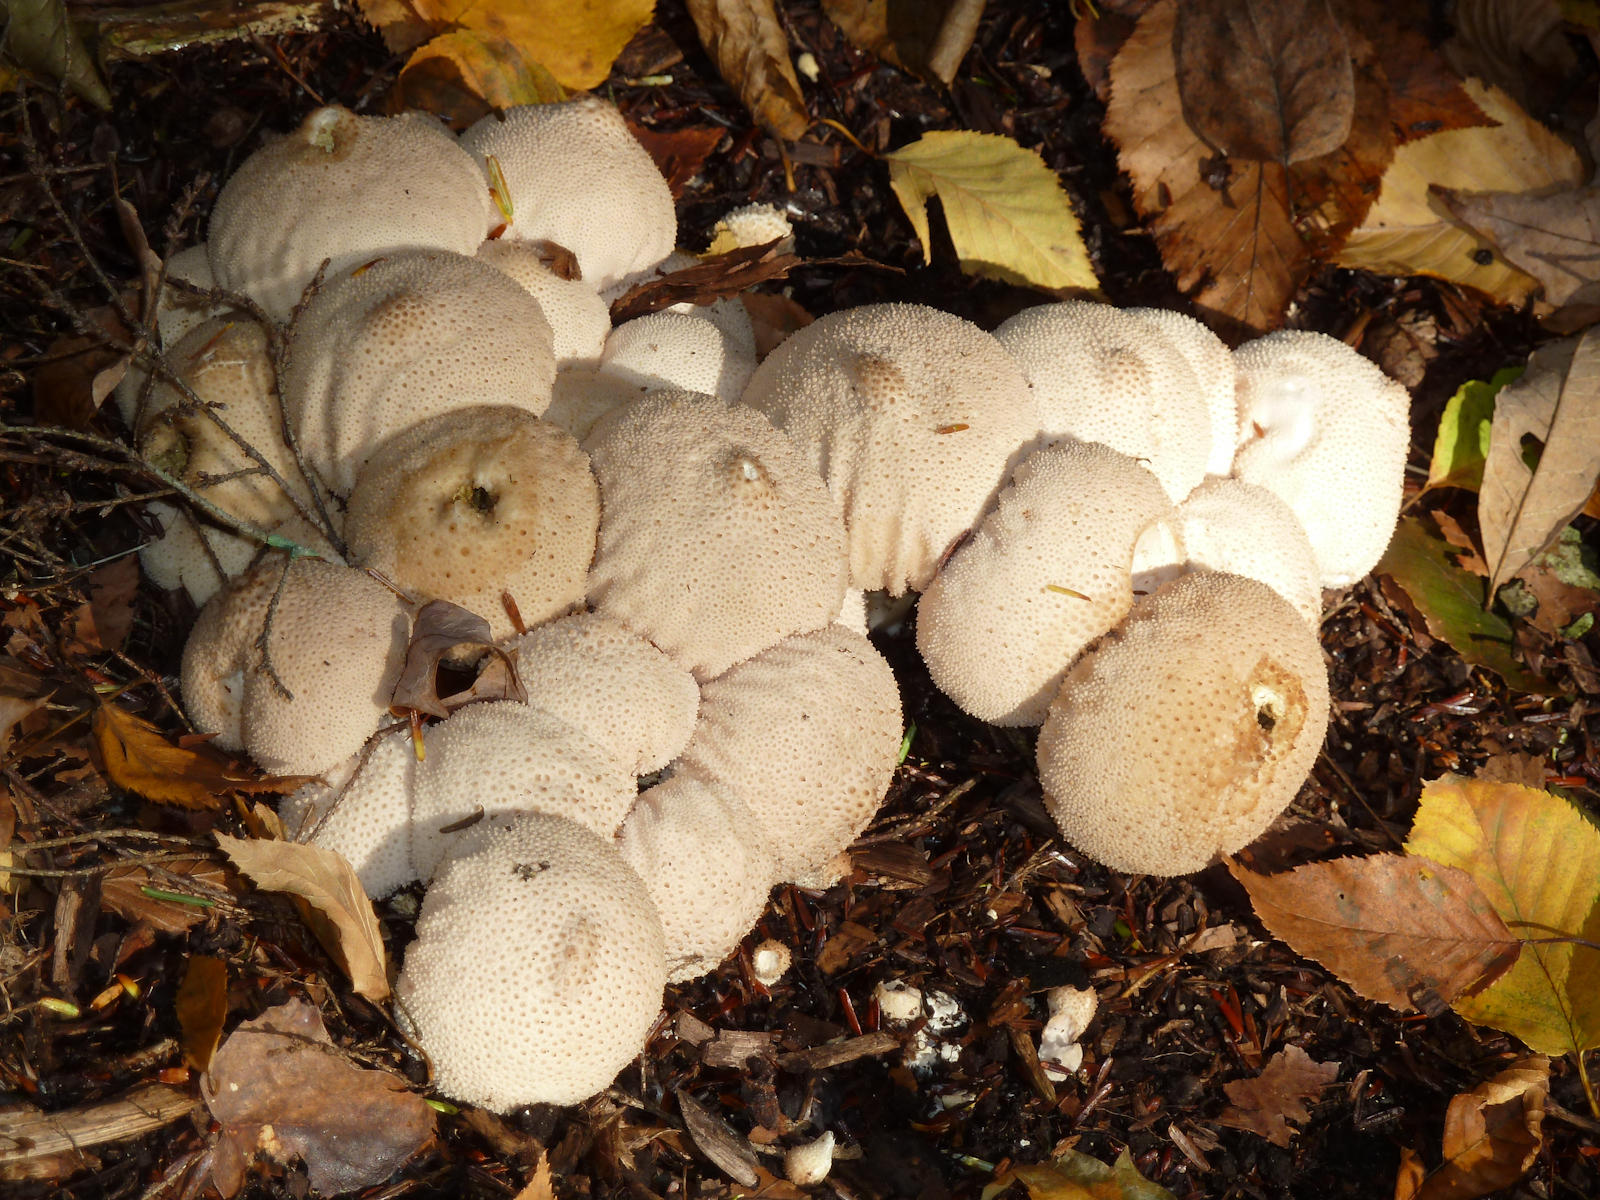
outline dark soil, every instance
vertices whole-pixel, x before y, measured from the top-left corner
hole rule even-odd
[[[1264,933],[1242,891],[1220,867],[1180,880],[1121,877],[1063,846],[1041,803],[1029,736],[967,719],[931,685],[905,628],[877,639],[897,671],[915,737],[880,819],[856,847],[851,876],[825,893],[779,888],[747,947],[770,934],[795,948],[795,968],[769,992],[752,979],[747,951],[695,985],[668,990],[664,1017],[643,1056],[603,1095],[577,1109],[443,1115],[437,1147],[369,1197],[511,1197],[546,1149],[562,1196],[745,1195],[705,1158],[686,1129],[678,1096],[688,1095],[739,1133],[778,1143],[803,1111],[848,1149],[826,1186],[845,1198],[975,1196],[999,1169],[1073,1147],[1110,1162],[1125,1148],[1143,1173],[1184,1198],[1388,1197],[1404,1146],[1435,1162],[1447,1103],[1521,1052],[1512,1039],[1454,1016],[1404,1016],[1368,1002]],[[173,1000],[187,955],[220,955],[232,969],[230,1026],[296,993],[316,999],[340,1045],[421,1079],[383,1014],[353,995],[286,906],[256,895],[183,933],[158,932],[98,907],[98,869],[121,851],[97,831],[144,828],[174,839],[237,826],[237,818],[154,808],[108,786],[91,761],[84,713],[95,690],[116,691],[167,730],[182,728],[167,699],[191,611],[146,586],[132,599],[133,629],[117,655],[85,649],[78,617],[90,570],[126,554],[149,530],[136,501],[160,488],[102,447],[0,432],[0,667],[49,679],[56,728],[0,755],[0,838],[73,840],[28,862],[53,868],[0,898],[0,1091],[54,1109],[114,1096],[155,1077],[184,1081]],[[376,112],[400,64],[369,31],[343,24],[270,43],[229,42],[112,69],[113,114],[33,89],[12,94],[0,134],[0,322],[5,421],[63,424],[115,439],[115,417],[84,404],[85,384],[33,386],[73,332],[104,341],[105,277],[124,287],[138,272],[111,198],[131,203],[158,253],[199,240],[217,185],[268,130],[285,130],[324,100]],[[1551,694],[1521,695],[1414,630],[1370,578],[1330,602],[1323,634],[1338,711],[1322,757],[1292,810],[1249,855],[1259,868],[1393,847],[1404,837],[1422,781],[1522,751],[1596,812],[1596,637],[1562,644],[1528,632],[1522,648]],[[779,146],[754,128],[701,50],[680,3],[662,2],[656,29],[633,45],[606,89],[643,128],[721,127],[722,141],[679,198],[682,244],[699,246],[719,212],[762,199],[794,212],[803,257],[859,254],[884,266],[804,266],[790,278],[794,298],[813,314],[887,298],[931,303],[991,327],[1041,295],[960,275],[947,244],[928,267],[877,162],[831,131],[790,150],[791,192]],[[1001,131],[1040,151],[1069,187],[1110,302],[1185,306],[1138,223],[1073,51],[1073,5],[992,0],[975,47],[948,93],[854,51],[810,2],[784,5],[795,42],[819,60],[814,109],[870,147],[897,146],[934,127]],[[1294,321],[1353,341],[1415,384],[1413,468],[1425,469],[1439,410],[1459,383],[1521,359],[1543,337],[1532,318],[1432,283],[1325,270],[1303,292]],[[951,995],[962,1008],[956,1061],[922,1079],[882,1051],[832,1066],[797,1052],[878,1028],[873,986],[890,978]],[[95,1168],[12,1186],[7,1196],[159,1197],[207,1141],[204,1117],[98,1150]],[[1249,1077],[1287,1044],[1340,1070],[1287,1148],[1218,1123],[1228,1082]],[[1600,1139],[1570,1061],[1555,1062],[1545,1145],[1528,1176],[1504,1197],[1600,1196]],[[1047,988],[1090,983],[1102,1000],[1079,1077],[1050,1088],[1031,1061]],[[246,1195],[304,1197],[305,1176],[296,1167],[250,1183]],[[406,898],[379,910],[397,952],[410,934]],[[120,975],[140,981],[140,994],[88,1007]],[[73,1020],[39,1006],[45,996],[86,1006]],[[626,82],[666,72],[666,86]]]

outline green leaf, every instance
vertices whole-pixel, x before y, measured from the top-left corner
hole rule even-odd
[[[937,131],[884,156],[889,165],[891,185],[923,246],[925,262],[932,260],[927,202],[938,197],[963,272],[1046,289],[1099,287],[1082,238],[1079,223],[1057,177],[1038,154],[1003,136],[965,131]]]
[[[1387,550],[1375,571],[1389,576],[1400,586],[1424,620],[1429,634],[1449,644],[1468,662],[1492,670],[1513,687],[1524,691],[1543,692],[1551,686],[1520,664],[1512,654],[1512,627],[1503,617],[1485,609],[1486,579],[1457,565],[1452,559],[1453,547],[1417,517],[1402,518]]]
[[[1480,485],[1489,444],[1490,429],[1496,397],[1502,388],[1519,377],[1525,368],[1520,366],[1501,369],[1486,381],[1474,380],[1464,383],[1449,400],[1442,415],[1436,438],[1426,486],[1430,488],[1449,486],[1475,491]]]

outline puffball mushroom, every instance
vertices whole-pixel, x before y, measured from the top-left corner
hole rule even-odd
[[[1236,350],[1240,440],[1232,472],[1241,479],[1271,489],[1293,509],[1310,538],[1324,587],[1344,587],[1365,575],[1378,563],[1394,531],[1402,498],[1404,465],[1409,442],[1409,393],[1373,363],[1336,338],[1305,331],[1280,331],[1245,344]]]
[[[502,115],[487,115],[461,134],[461,144],[487,172],[487,158],[496,158],[511,211],[503,237],[553,241],[576,255],[584,284],[601,293],[633,273],[649,269],[672,253],[676,240],[676,212],[670,189],[649,155],[632,134],[614,105],[592,96],[566,102],[513,107]]]
[[[1175,509],[1155,476],[1137,461],[1103,445],[1070,441],[1035,451],[1018,466],[990,512],[932,580],[918,603],[917,644],[937,686],[967,712],[991,723],[1009,726],[1041,724],[1069,666],[1085,646],[1120,622],[1132,606],[1136,591],[1150,591],[1164,577],[1175,577],[1183,559]]]
[[[585,453],[568,433],[522,409],[500,405],[454,409],[410,426],[386,440],[366,461],[350,494],[345,533],[353,562],[381,571],[392,583],[422,599],[446,599],[487,619],[494,638],[509,637],[514,627],[501,596],[509,592],[524,622],[535,623],[566,613],[583,602],[600,516],[599,492]]]
[[[223,425],[259,454],[287,484],[304,486],[280,431],[282,424],[270,348],[264,331],[251,319],[214,318],[196,326],[168,352],[179,379],[194,397],[193,402],[175,385],[164,380],[153,385],[136,441],[146,459],[186,484],[223,511],[268,533],[279,533],[323,554],[333,554],[326,538],[307,523],[279,484],[223,429]],[[197,604],[204,604],[226,580],[246,568],[260,550],[260,542],[227,528],[188,518],[174,506],[162,503],[152,509],[165,528],[164,536],[140,550],[145,571],[159,587],[183,587]]]
[[[490,818],[464,833],[425,895],[413,942],[396,985],[397,1017],[432,1062],[436,1089],[459,1101],[503,1113],[523,1104],[578,1104],[603,1088],[639,1053],[660,1006],[667,971],[662,927],[645,885],[610,841],[567,819],[531,812]]]
[[[725,786],[751,808],[777,855],[776,880],[791,880],[808,869],[820,867],[846,848],[877,812],[898,762],[902,728],[898,689],[890,666],[866,638],[834,623],[821,630],[791,637],[702,685],[700,715],[693,736],[671,772]]]
[[[469,704],[423,732],[425,755],[416,770],[413,792],[411,856],[418,878],[428,880],[457,850],[461,824],[482,813],[493,819],[511,812],[543,812],[560,815],[609,838],[622,822],[638,793],[634,775],[581,730],[544,710],[520,702],[507,700]]]
[[[285,410],[307,463],[334,493],[348,495],[362,466],[385,439],[415,423],[450,410],[481,405],[512,405],[539,416],[550,403],[555,372],[551,330],[536,300],[510,277],[481,260],[456,254],[412,251],[390,254],[329,281],[305,307],[296,326],[281,386]]]
[[[1326,732],[1330,700],[1319,639],[1291,604],[1263,583],[1230,574],[1204,571],[1182,575],[1137,604],[1121,626],[1078,660],[1052,703],[1037,746],[1039,774],[1048,808],[1070,843],[1114,870],[1170,877],[1201,870],[1219,854],[1233,853],[1260,835],[1293,798],[1311,769]]]
[[[206,289],[215,287],[205,242],[174,253],[165,263],[165,283],[157,300],[155,312],[155,328],[158,346],[173,347],[195,326],[229,311],[176,286],[174,281],[182,281]],[[136,361],[130,361],[126,372],[114,390],[113,395],[118,412],[125,424],[133,429],[138,415],[138,401],[150,372]]]
[[[626,406],[639,398],[648,389],[594,369],[583,367],[569,367],[558,372],[554,384],[552,403],[543,415],[545,419],[565,430],[581,443],[585,442],[601,418],[614,409]]]
[[[383,719],[402,666],[410,626],[406,606],[390,590],[360,570],[313,559],[285,560],[274,554],[241,576],[206,604],[185,646],[182,665],[183,696],[192,720],[202,732],[216,732],[223,748],[243,748],[263,769],[275,774],[316,774],[333,769],[359,749]],[[259,645],[271,608],[270,625],[264,645]]]
[[[674,389],[712,394],[731,404],[738,400],[756,365],[753,344],[742,348],[710,319],[674,311],[660,311],[627,321],[612,330],[600,359],[600,371],[643,389]]]
[[[1320,627],[1322,595],[1315,556],[1307,535],[1290,507],[1268,489],[1231,477],[1209,477],[1177,507],[1183,542],[1191,567],[1228,572],[1263,581],[1292,603],[1313,629]]]
[[[688,982],[716,968],[738,945],[759,918],[776,878],[776,854],[747,805],[722,786],[686,775],[675,775],[640,793],[616,837],[622,855],[645,882],[660,915],[665,939],[669,982]]]
[[[416,757],[409,729],[401,728],[364,747],[320,781],[311,783],[285,798],[278,809],[288,838],[338,852],[354,867],[366,894],[374,899],[384,897],[417,879],[410,857],[411,802]]]
[[[653,644],[602,613],[586,612],[562,617],[534,627],[506,644],[516,656],[518,675],[529,696],[529,702],[579,728],[637,777],[662,769],[676,757],[692,736],[699,705],[699,688],[690,672]]]
[[[818,475],[797,447],[758,411],[695,393],[658,390],[600,420],[585,443],[601,488],[602,508],[598,547],[590,576],[589,597],[593,607],[648,638],[705,681],[789,635],[821,627],[837,616],[845,587],[844,533],[837,509]]]
[[[608,306],[596,292],[582,281],[565,279],[546,265],[544,249],[538,243],[506,238],[484,241],[475,256],[510,276],[535,298],[552,330],[554,355],[558,370],[578,366],[595,366],[598,362],[611,326]]]
[[[1067,435],[1082,441],[1099,442],[1145,462],[1176,503],[1204,478],[1211,449],[1211,416],[1195,375],[1186,358],[1152,322],[1108,305],[1082,301],[1067,301],[1026,309],[999,325],[994,334],[1026,376],[1040,411],[1039,432],[1049,437]]]
[[[218,285],[251,296],[276,320],[285,322],[324,260],[330,260],[329,276],[377,256],[402,249],[437,249],[472,255],[491,228],[494,209],[480,168],[435,118],[414,112],[392,117],[363,117],[335,105],[315,110],[290,134],[270,141],[243,161],[220,192],[208,228],[209,259]]]
[[[820,318],[783,341],[755,371],[743,400],[765,413],[802,447],[841,505],[849,538],[850,586],[896,594],[925,588],[950,545],[975,523],[1000,486],[1019,448],[1039,431],[1039,412],[1016,364],[993,337],[961,318],[919,305],[878,304],[841,311]]]
[[[1158,335],[1180,353],[1192,370],[1210,418],[1210,450],[1205,469],[1207,475],[1226,475],[1230,472],[1237,439],[1238,423],[1234,364],[1231,350],[1210,328],[1192,317],[1176,311],[1151,308],[1134,308],[1124,311],[1154,328]]]

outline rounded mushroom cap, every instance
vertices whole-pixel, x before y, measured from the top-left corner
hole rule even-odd
[[[585,444],[601,489],[602,516],[589,593],[593,606],[647,637],[705,681],[789,635],[825,625],[838,613],[845,585],[844,534],[837,510],[820,479],[795,445],[757,411],[694,393],[659,391],[603,418]]]
[[[546,812],[576,822],[609,838],[624,819],[637,794],[636,778],[601,746],[573,725],[538,708],[514,700],[469,704],[424,731],[425,756],[415,772],[411,853],[418,879],[428,880],[457,850],[462,834],[452,829],[480,812],[493,819],[508,813]]]
[[[1240,575],[1264,582],[1290,602],[1314,630],[1320,627],[1322,596],[1316,559],[1309,540],[1292,509],[1268,489],[1234,478],[1211,476],[1177,507],[1184,544],[1191,566]]]
[[[881,303],[827,314],[782,342],[755,371],[743,400],[765,413],[800,444],[841,505],[849,538],[850,586],[898,594],[926,587],[948,547],[975,523],[1000,486],[1016,453],[1040,428],[1037,408],[1019,369],[993,337],[961,318],[918,305]]]
[[[514,107],[501,116],[488,115],[461,134],[461,145],[483,166],[491,154],[497,159],[513,213],[504,237],[553,241],[577,256],[584,283],[597,293],[665,259],[676,243],[676,212],[670,189],[649,155],[631,133],[617,108],[602,99],[586,97],[566,102]]]
[[[552,330],[554,356],[558,370],[574,366],[593,366],[597,364],[611,329],[609,310],[604,300],[583,281],[565,279],[551,270],[540,247],[533,242],[501,238],[483,242],[475,256],[510,276],[535,298]]]
[[[279,809],[287,837],[339,853],[354,867],[366,894],[376,900],[416,880],[410,857],[411,801],[416,757],[409,729],[400,729],[363,748],[320,781],[307,785],[284,799]]]
[[[201,323],[230,311],[226,307],[216,306],[173,285],[170,281],[177,280],[208,289],[216,286],[209,261],[207,244],[200,243],[173,254],[166,262],[165,276],[169,282],[163,287],[156,304],[156,332],[161,347],[173,347],[192,329]],[[121,419],[131,428],[137,415],[139,397],[149,373],[136,362],[130,362],[126,372],[114,390],[113,395]]]
[[[1290,802],[1307,776],[1323,741],[1330,711],[1327,677],[1318,640],[1291,604],[1263,583],[1233,575],[1200,571],[1184,575],[1138,603],[1124,623],[1072,667],[1051,707],[1038,741],[1038,766],[1047,804],[1066,838],[1078,849],[1115,870],[1164,876],[1192,873],[1257,838]]]
[[[440,1093],[498,1112],[533,1103],[575,1104],[602,1090],[640,1051],[660,1006],[667,973],[661,925],[645,885],[609,840],[558,816],[527,813],[490,818],[467,832],[428,890],[396,990],[398,1017],[431,1060]]]
[[[792,251],[794,243],[792,225],[786,214],[771,204],[753,203],[731,209],[715,222],[707,254],[725,253],[734,249],[754,247],[777,241],[779,251]]]
[[[276,774],[317,774],[334,768],[360,748],[383,720],[402,665],[409,627],[405,605],[380,583],[354,568],[311,559],[284,560],[274,555],[241,576],[204,608],[185,647],[182,674],[185,705],[199,730],[219,733],[218,744],[230,749],[240,745],[263,769]],[[258,644],[270,611],[270,628],[264,650]]]
[[[1346,586],[1368,573],[1379,561],[1393,533],[1402,500],[1404,464],[1409,443],[1409,393],[1369,360],[1334,337],[1303,331],[1280,331],[1252,341],[1236,349],[1240,439],[1233,474],[1273,491],[1292,508],[1310,538],[1324,587]]]
[[[209,258],[218,284],[251,295],[275,320],[286,321],[324,259],[330,259],[329,275],[381,254],[408,248],[430,248],[472,255],[492,226],[493,204],[479,167],[434,118],[413,112],[393,117],[362,117],[335,105],[313,111],[293,133],[270,141],[241,164],[219,194],[209,225]]]
[[[1069,435],[1082,441],[1099,442],[1145,462],[1176,503],[1204,478],[1211,447],[1211,418],[1203,392],[1187,359],[1148,320],[1107,305],[1083,301],[1067,301],[1026,309],[1004,322],[994,334],[1019,365],[1032,387],[1041,415],[1040,432],[1048,436]]]
[[[766,832],[777,857],[776,878],[783,881],[824,864],[847,847],[878,811],[898,761],[902,729],[898,688],[891,668],[867,639],[837,624],[787,639],[702,686],[700,714],[693,737],[672,769],[672,773],[722,785],[748,805]]]
[[[197,517],[194,513],[159,501],[150,501],[145,511],[161,523],[163,534],[140,549],[140,561],[147,578],[158,587],[169,589],[184,588],[195,605],[203,607],[226,583],[246,570],[263,552],[260,541]],[[321,531],[296,514],[263,527],[263,531],[313,551],[330,561],[340,561]]]
[[[614,409],[624,407],[639,399],[646,389],[593,369],[582,367],[574,367],[559,371],[555,379],[552,403],[543,415],[544,419],[565,430],[581,443],[586,442],[601,418]]]
[[[645,881],[661,919],[666,945],[669,982],[685,982],[710,972],[735,949],[760,916],[775,881],[775,856],[754,816],[743,802],[715,784],[680,774],[641,793],[617,835],[620,852]]]
[[[555,373],[551,331],[536,300],[506,274],[475,258],[436,252],[402,252],[377,260],[329,282],[307,305],[297,325],[281,387],[284,407],[307,464],[337,493],[347,496],[362,465],[386,438],[419,421],[455,409],[481,405],[512,405],[539,416],[550,403]]]
[[[532,703],[581,729],[635,776],[661,770],[683,749],[692,734],[699,705],[699,689],[692,675],[659,648],[602,613],[584,612],[548,621],[511,640],[506,647],[517,655],[517,671]]]
[[[350,494],[345,531],[353,562],[382,571],[394,584],[423,598],[448,600],[487,618],[494,638],[510,636],[514,627],[500,596],[510,593],[524,622],[540,622],[568,611],[583,602],[600,516],[599,492],[586,455],[569,434],[524,410],[505,405],[455,409],[418,423],[386,440],[369,458]]]
[[[1036,451],[1019,465],[995,506],[929,584],[918,604],[917,644],[935,683],[965,711],[989,723],[1012,726],[1041,724],[1066,671],[1081,650],[1120,621],[1135,601],[1135,563],[1144,575],[1155,565],[1147,561],[1153,552],[1166,558],[1174,576],[1183,556],[1176,550],[1176,511],[1155,476],[1135,460],[1101,444],[1068,442]]]
[[[747,349],[739,346],[711,320],[687,313],[663,310],[622,323],[611,331],[600,359],[600,371],[643,389],[675,389],[715,395],[729,405],[737,401],[756,366],[753,343]]]
[[[1133,308],[1126,311],[1153,326],[1167,342],[1181,354],[1192,369],[1209,413],[1211,427],[1210,452],[1206,465],[1206,474],[1222,476],[1230,472],[1238,434],[1238,420],[1233,359],[1229,347],[1208,327],[1194,318],[1177,311],[1151,308]]]

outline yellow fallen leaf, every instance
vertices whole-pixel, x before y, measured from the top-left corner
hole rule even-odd
[[[561,101],[567,94],[547,68],[527,57],[519,46],[497,37],[462,28],[440,34],[415,50],[400,73],[396,86],[403,107],[420,109],[450,118],[455,124],[466,124],[482,115],[485,107],[503,109],[516,106]]]
[[[927,200],[939,198],[950,236],[964,272],[1047,289],[1099,287],[1081,235],[1079,223],[1059,179],[1038,154],[1003,136],[966,131],[935,131],[887,155],[891,184],[923,247],[925,262],[932,260]]]
[[[1470,98],[1499,125],[1444,131],[1401,145],[1383,177],[1379,199],[1334,259],[1339,265],[1393,275],[1425,274],[1472,286],[1504,304],[1521,303],[1538,285],[1534,278],[1506,262],[1489,241],[1455,218],[1432,188],[1436,186],[1471,192],[1526,192],[1564,189],[1580,183],[1583,173],[1578,155],[1565,141],[1526,113],[1502,90],[1469,78],[1463,85]]]
[[[1174,1200],[1173,1193],[1142,1176],[1124,1149],[1113,1166],[1080,1152],[1068,1150],[1051,1162],[1012,1167],[996,1176],[982,1191],[980,1200],[988,1200],[1012,1189],[1013,1185],[1020,1182],[1030,1200]]]
[[[377,1003],[389,995],[385,951],[374,909],[349,861],[333,851],[307,844],[236,838],[217,833],[217,843],[238,870],[260,889],[293,895],[304,901],[302,913],[320,942],[345,971],[357,993]]]
[[[1564,941],[1536,942],[1531,939],[1569,937],[1600,943],[1600,831],[1572,804],[1542,789],[1449,776],[1426,784],[1405,851],[1468,871],[1513,933],[1527,941],[1515,966],[1495,983],[1478,994],[1453,1001],[1453,1007],[1468,1020],[1511,1033],[1541,1054],[1581,1053],[1600,1044],[1600,949]]]
[[[502,42],[514,48],[524,61],[538,61],[565,89],[586,89],[603,82],[626,43],[652,18],[654,0],[410,0],[419,17],[440,31],[461,30],[478,35],[486,43]]]

